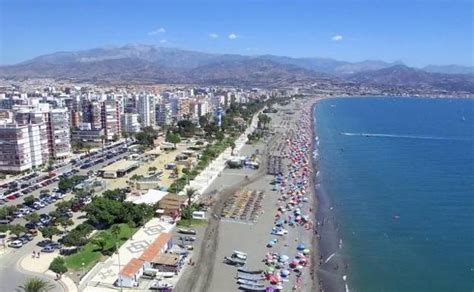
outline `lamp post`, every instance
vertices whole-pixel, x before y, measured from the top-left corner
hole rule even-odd
[[[118,259],[118,278],[120,290],[121,292],[123,291],[122,278],[120,274],[121,267],[120,258],[119,249],[117,247],[117,242],[115,239],[115,248],[117,253]]]

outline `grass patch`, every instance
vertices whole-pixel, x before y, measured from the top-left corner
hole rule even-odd
[[[98,232],[91,240],[91,241],[81,248],[81,250],[75,254],[65,257],[66,266],[70,269],[75,270],[85,269],[88,270],[98,262],[102,257],[102,251],[99,247],[92,243],[92,240],[99,237],[104,239],[106,243],[103,250],[108,250],[114,248],[114,235],[110,232],[111,228],[108,229]],[[126,224],[119,224],[121,230],[120,234],[118,238],[117,246],[119,247],[134,234],[137,230],[137,228],[133,228]]]
[[[177,222],[177,226],[180,227],[188,227],[204,225],[208,223],[208,221],[207,220],[199,219],[182,219]]]

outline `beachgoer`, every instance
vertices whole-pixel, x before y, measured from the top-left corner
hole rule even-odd
[[[36,254],[37,253],[33,250],[32,254],[32,258],[35,258]]]
[[[37,252],[37,258],[40,258],[40,252]]]

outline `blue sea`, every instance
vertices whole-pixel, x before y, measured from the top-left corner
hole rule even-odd
[[[380,97],[367,98],[345,98],[324,100],[315,107],[316,129],[319,140],[319,179],[322,189],[328,194],[337,224],[337,235],[343,240],[342,250],[337,252],[349,263],[347,282],[351,291],[374,292],[474,291],[474,100],[458,99],[435,99]]]

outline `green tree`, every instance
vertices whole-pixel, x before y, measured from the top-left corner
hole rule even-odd
[[[66,266],[66,264],[63,257],[59,257],[54,258],[53,261],[52,261],[49,266],[49,270],[53,271],[53,272],[61,275],[66,273],[68,270]]]
[[[222,141],[225,137],[224,133],[222,132],[224,131],[219,131],[216,135],[216,137],[218,141]]]
[[[67,217],[61,216],[56,219],[56,223],[60,225],[63,229],[65,231],[67,231],[67,228],[73,225],[74,225],[74,221],[71,219]]]
[[[35,197],[32,195],[31,195],[24,197],[24,199],[23,200],[25,204],[29,205],[33,204],[34,200],[35,202]]]
[[[35,277],[34,278],[30,278],[25,281],[24,284],[20,285],[16,290],[16,291],[21,292],[46,292],[50,291],[54,289],[54,285],[45,280]]]
[[[41,233],[43,237],[43,238],[47,238],[51,240],[53,236],[59,233],[59,231],[57,227],[53,226],[48,226],[41,229]]]
[[[97,246],[100,251],[101,251],[105,250],[106,244],[107,246],[107,242],[104,238],[100,237],[96,237],[98,238],[94,238],[91,242],[93,245]]]
[[[185,193],[188,199],[188,204],[186,205],[191,206],[192,201],[193,197],[197,194],[197,190],[193,188],[188,188],[187,190],[186,188],[186,193]]]
[[[1,207],[0,210],[0,217],[1,219],[6,218],[9,214],[10,216],[9,209],[8,211],[7,207]]]
[[[18,224],[14,224],[16,225],[11,225],[10,230],[11,233],[18,237],[23,233],[25,233],[27,231],[26,227],[23,226]]]
[[[181,139],[179,135],[174,133],[171,133],[171,132],[166,135],[166,141],[171,143],[175,145],[174,146],[176,149],[176,144],[181,142]]]
[[[25,216],[25,219],[34,223],[36,223],[40,221],[40,217],[37,212],[33,212]]]
[[[56,203],[55,205],[57,209],[57,211],[64,212],[71,208],[73,203],[72,199],[67,201],[61,201]]]
[[[115,223],[119,219],[121,215],[123,210],[121,202],[101,197],[96,197],[91,203],[86,206],[85,211],[90,222],[95,226],[109,226]]]
[[[111,234],[112,234],[114,238],[114,242],[115,250],[118,251],[117,245],[118,243],[119,237],[121,233],[121,229],[120,225],[113,225],[111,228]]]
[[[46,171],[51,171],[55,168],[53,167],[54,165],[54,161],[53,159],[49,159],[46,167]]]

